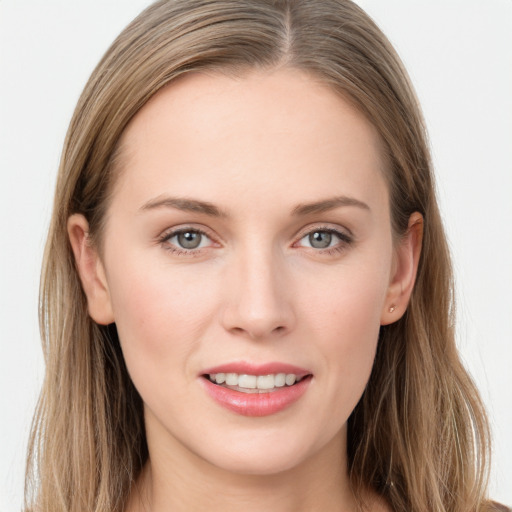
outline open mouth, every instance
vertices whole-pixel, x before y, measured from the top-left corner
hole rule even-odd
[[[275,414],[288,408],[302,397],[310,387],[313,375],[306,370],[286,364],[274,364],[260,365],[260,368],[251,368],[249,364],[238,363],[231,365],[227,364],[222,367],[207,369],[201,376],[204,390],[213,400],[223,407],[237,414],[252,417],[260,417]],[[240,373],[234,372],[233,366],[238,366]]]
[[[298,375],[291,373],[281,373],[262,375],[255,375],[231,373],[212,373],[203,375],[204,378],[217,385],[225,388],[244,393],[254,394],[269,393],[285,388],[293,387],[303,380],[312,378],[312,374],[302,375]]]

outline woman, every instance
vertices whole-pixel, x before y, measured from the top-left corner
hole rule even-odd
[[[153,4],[120,35],[90,78],[70,125],[61,165],[42,281],[42,322],[47,354],[47,375],[33,433],[30,461],[38,460],[38,486],[33,503],[34,510],[211,510],[267,507],[273,510],[492,510],[485,500],[488,430],[480,399],[458,358],[452,332],[450,263],[435,198],[422,118],[404,70],[386,39],[361,10],[348,1],[167,2]]]

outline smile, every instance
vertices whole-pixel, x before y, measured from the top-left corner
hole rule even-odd
[[[259,393],[272,392],[277,389],[287,386],[292,386],[303,378],[291,373],[282,373],[263,375],[254,375],[231,373],[217,373],[208,375],[210,381],[227,388],[246,393]]]
[[[275,414],[286,409],[299,400],[306,392],[314,376],[304,369],[281,363],[273,363],[262,365],[252,365],[248,363],[233,363],[209,369],[202,374],[200,381],[208,396],[214,400],[217,404],[230,411],[243,416],[258,417]]]

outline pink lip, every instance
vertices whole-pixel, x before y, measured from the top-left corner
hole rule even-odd
[[[289,364],[278,362],[273,362],[262,364],[254,364],[242,361],[240,362],[233,362],[209,368],[201,372],[202,375],[221,373],[232,373],[252,375],[265,375],[281,373],[294,374],[298,377],[303,377],[312,373],[305,369]]]
[[[200,381],[208,395],[224,408],[241,415],[255,417],[259,417],[274,414],[285,409],[301,398],[308,388],[311,381],[310,372],[302,368],[282,363],[269,363],[261,365],[255,365],[244,362],[226,364],[206,369],[201,375]],[[253,375],[264,375],[280,373],[293,373],[299,377],[303,377],[301,381],[292,386],[287,386],[264,393],[246,393],[238,391],[215,384],[207,378],[205,374],[215,374],[217,373],[233,373]]]

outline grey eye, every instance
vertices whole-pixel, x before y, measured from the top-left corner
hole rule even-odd
[[[187,249],[193,249],[198,248],[201,243],[203,234],[193,231],[185,231],[187,232],[182,232],[176,235],[177,242],[182,248]]]
[[[329,247],[332,241],[332,233],[325,231],[316,231],[308,235],[309,243],[311,247],[321,249]]]

